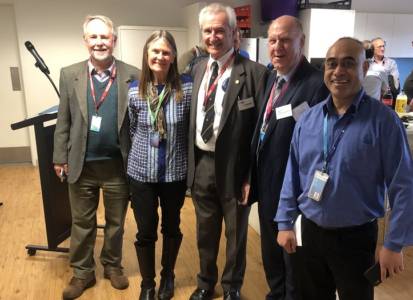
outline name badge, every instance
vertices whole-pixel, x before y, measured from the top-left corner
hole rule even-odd
[[[93,115],[91,121],[90,130],[95,132],[99,132],[100,130],[101,125],[102,117],[95,115]]]
[[[309,190],[308,195],[309,198],[318,202],[322,199],[323,192],[325,188],[327,182],[329,178],[328,174],[318,170],[316,170],[314,176],[314,177]]]
[[[302,114],[303,113],[310,108],[307,102],[304,102],[294,108],[292,111],[292,114],[295,121],[297,122],[300,117]]]
[[[278,120],[292,116],[292,109],[291,104],[286,104],[288,105],[281,106],[276,108],[275,112],[276,114],[276,119]]]
[[[159,146],[160,139],[159,132],[152,131],[150,134],[150,145],[153,147],[158,148]]]
[[[238,107],[239,111],[240,111],[252,108],[255,106],[253,97],[249,97],[251,98],[241,99],[237,101],[238,105]]]

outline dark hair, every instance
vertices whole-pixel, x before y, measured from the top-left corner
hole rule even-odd
[[[176,93],[176,100],[182,100],[182,91],[180,78],[178,70],[177,61],[177,49],[175,41],[171,33],[165,30],[159,30],[154,32],[153,32],[147,40],[144,46],[143,51],[142,69],[141,78],[139,86],[139,92],[141,96],[146,96],[148,91],[148,84],[154,81],[154,77],[152,72],[149,67],[148,60],[148,50],[153,43],[158,40],[162,39],[168,43],[172,51],[174,56],[174,60],[169,69],[166,80],[166,84],[170,84],[171,89],[174,89]]]
[[[374,49],[373,45],[370,41],[366,40],[364,41],[363,42],[363,46],[365,50],[365,53],[366,59],[371,59],[374,55]]]

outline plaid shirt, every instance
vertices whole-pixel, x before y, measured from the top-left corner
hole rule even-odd
[[[167,135],[166,139],[165,168],[164,180],[160,180],[159,173],[159,148],[150,146],[150,134],[152,129],[148,107],[147,100],[138,94],[139,81],[134,81],[130,84],[128,93],[129,103],[130,131],[130,135],[132,142],[132,146],[129,154],[127,172],[130,177],[137,181],[144,182],[172,182],[185,180],[187,172],[187,147],[190,105],[191,101],[192,85],[192,80],[189,76],[181,75],[181,81],[183,93],[183,98],[180,102],[175,101],[175,93],[173,90],[169,99],[164,105],[164,111],[166,123]]]

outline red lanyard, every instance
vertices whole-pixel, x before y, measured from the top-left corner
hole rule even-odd
[[[235,53],[231,53],[233,54],[230,56],[222,67],[219,73],[219,74],[213,83],[209,88],[207,91],[207,82],[208,80],[205,81],[205,85],[204,87],[205,93],[203,105],[205,109],[209,97],[211,94],[216,88],[219,80],[222,76],[234,58],[235,57]],[[209,73],[210,65],[208,65],[207,68],[207,74],[206,78],[210,77],[209,76]]]
[[[96,98],[94,86],[91,73],[89,70],[88,74],[89,72],[89,77],[91,92],[95,107],[96,113],[97,114],[99,108],[102,104],[107,96],[111,86],[112,85],[114,80],[116,77],[116,66],[115,64],[110,75],[110,78],[108,83],[98,102],[96,102]]]
[[[265,121],[267,121],[270,117],[272,113],[273,102],[277,102],[278,99],[284,95],[288,86],[288,80],[283,86],[279,94],[275,100],[274,97],[274,92],[275,94],[277,84],[273,84],[273,86],[270,93],[269,100],[267,103],[267,105],[265,113]],[[278,80],[282,80],[281,78]]]

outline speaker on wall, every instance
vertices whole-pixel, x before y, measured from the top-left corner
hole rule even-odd
[[[297,0],[261,0],[261,17],[262,21],[270,21],[278,17],[283,15],[287,15],[298,16]]]

